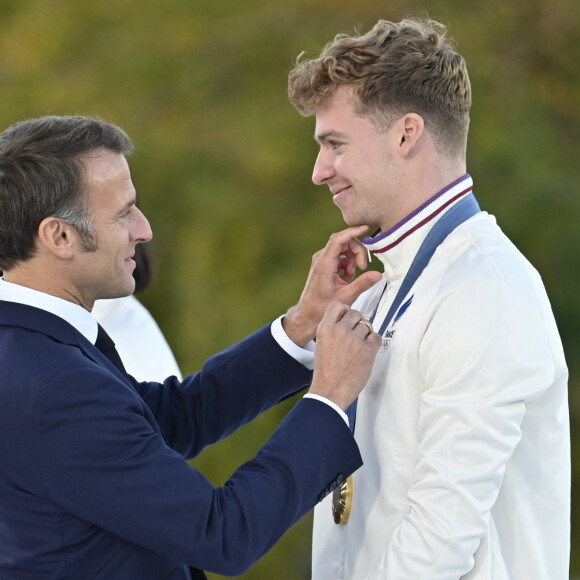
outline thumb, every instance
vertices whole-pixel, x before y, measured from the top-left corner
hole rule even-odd
[[[354,302],[359,295],[381,281],[382,277],[381,273],[376,271],[370,271],[362,274],[342,289],[341,288],[340,302],[350,305]]]

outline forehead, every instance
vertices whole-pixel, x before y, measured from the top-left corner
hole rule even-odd
[[[360,102],[354,91],[353,87],[349,85],[340,85],[334,92],[317,110],[315,114],[316,118],[315,139],[320,143],[337,136],[345,136],[362,131],[369,131],[374,132],[375,127],[369,117],[360,113]]]
[[[115,212],[121,211],[126,206],[136,202],[136,192],[132,182],[128,163],[124,155],[109,151],[97,151],[83,158],[83,162],[85,169],[85,188],[91,213],[95,214]]]
[[[359,100],[354,91],[354,87],[351,85],[338,85],[335,89],[320,105],[316,110],[316,117],[323,116],[337,110],[341,112],[355,114],[356,107],[359,103]]]
[[[130,170],[126,159],[123,154],[105,150],[96,150],[85,155],[82,159],[85,170],[86,181],[89,188],[97,187],[107,182],[117,181],[130,180]]]

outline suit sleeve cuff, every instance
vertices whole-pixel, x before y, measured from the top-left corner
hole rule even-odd
[[[346,424],[350,429],[349,420],[347,414],[337,405],[333,402],[326,398],[315,394],[308,393],[304,395],[304,398],[311,398],[317,400],[326,404],[332,408],[342,417]]]

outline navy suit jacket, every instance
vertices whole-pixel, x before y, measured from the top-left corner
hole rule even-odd
[[[319,401],[301,398],[255,458],[240,467],[223,487],[215,488],[185,461],[278,402],[308,385],[312,374],[282,350],[266,327],[207,361],[200,372],[179,382],[174,376],[161,383],[140,383],[120,373],[100,352],[67,322],[38,308],[0,301],[0,576],[1,580],[52,579],[160,580],[190,578],[189,567],[229,575],[240,575],[269,549],[287,529],[361,464],[360,454],[348,427],[335,411]]]

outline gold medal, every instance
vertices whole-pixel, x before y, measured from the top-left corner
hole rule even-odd
[[[332,506],[332,513],[335,524],[347,524],[351,509],[353,492],[354,476],[350,475],[338,488],[333,491]]]

